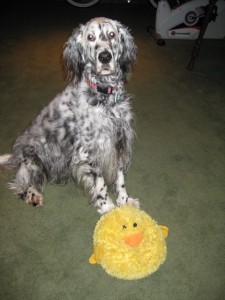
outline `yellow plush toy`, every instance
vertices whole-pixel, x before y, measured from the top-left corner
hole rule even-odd
[[[130,280],[133,279],[139,279],[147,276],[156,271],[165,260],[167,252],[165,238],[168,234],[168,228],[164,226],[159,226],[146,212],[137,209],[131,206],[126,205],[121,207],[116,208],[101,217],[95,228],[93,238],[94,252],[89,259],[90,264],[100,264],[105,270],[109,274],[117,278]]]

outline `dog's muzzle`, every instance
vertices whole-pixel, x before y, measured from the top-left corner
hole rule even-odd
[[[114,73],[115,71],[115,64],[113,54],[111,51],[104,49],[103,49],[97,53],[97,54],[96,59],[97,57],[96,66],[96,73],[99,75],[109,75]]]

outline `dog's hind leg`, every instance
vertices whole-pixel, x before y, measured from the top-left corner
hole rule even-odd
[[[40,165],[36,164],[33,160],[29,158],[30,159],[25,159],[20,165],[15,177],[11,183],[9,184],[9,188],[15,191],[15,193],[19,195],[26,203],[31,204],[35,206],[38,206],[43,204],[43,197],[42,195],[44,187],[45,181],[45,176],[43,171]]]

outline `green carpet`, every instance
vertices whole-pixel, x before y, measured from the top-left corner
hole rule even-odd
[[[0,175],[0,300],[7,300],[65,300],[69,299],[140,300],[144,299],[159,300],[223,300],[225,293],[225,188],[224,181],[225,159],[225,41],[205,40],[193,72],[189,72],[185,69],[193,46],[193,41],[168,41],[165,47],[158,47],[146,31],[147,26],[154,23],[154,12],[149,4],[134,6],[98,5],[89,9],[77,9],[64,2],[42,3],[38,5],[13,4],[1,7],[0,58],[0,153],[9,153],[14,140],[33,118],[64,86],[60,63],[60,56],[63,44],[74,27],[96,16],[105,16],[117,19],[131,28],[139,49],[138,60],[127,88],[135,96],[132,102],[136,118],[136,131],[137,135],[131,167],[127,175],[127,185],[129,193],[134,197],[140,198],[143,209],[160,223],[166,225],[171,229],[167,240],[168,248],[168,256],[164,265],[154,274],[144,279],[135,281],[124,281],[113,278],[106,274],[100,266],[88,264],[88,259],[92,251],[92,233],[99,216],[94,208],[89,207],[85,193],[72,182],[65,186],[47,186],[45,193],[45,203],[42,207],[34,208],[19,200],[7,189],[6,185],[13,171],[3,171]]]

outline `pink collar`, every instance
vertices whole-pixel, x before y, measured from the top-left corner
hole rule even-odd
[[[89,87],[94,90],[101,93],[105,94],[110,95],[112,94],[115,89],[116,91],[116,86],[114,86],[114,87],[110,85],[106,86],[101,86],[99,85],[95,82],[87,78],[86,77],[86,81]]]

